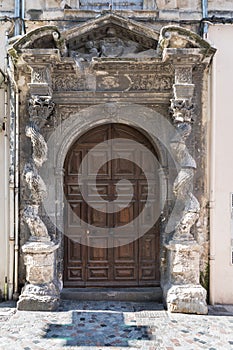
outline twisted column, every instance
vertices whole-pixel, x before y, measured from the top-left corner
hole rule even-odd
[[[192,100],[194,89],[194,84],[192,84],[192,66],[188,65],[186,67],[180,64],[175,64],[175,83],[173,86],[173,91],[174,97],[171,101],[170,111],[172,115],[173,123],[177,131],[177,135],[170,141],[171,150],[176,161],[179,167],[179,171],[173,185],[173,192],[176,198],[177,204],[181,214],[175,228],[175,232],[173,236],[173,240],[192,240],[194,239],[190,232],[191,227],[193,226],[199,217],[200,205],[193,193],[193,181],[196,167],[196,163],[189,151],[186,145],[186,141],[192,130],[191,124],[193,121],[193,112],[194,108]]]
[[[30,138],[32,146],[32,157],[24,166],[23,176],[30,192],[29,202],[24,209],[23,216],[25,222],[28,226],[30,231],[30,236],[29,241],[24,244],[22,248],[24,255],[24,259],[26,267],[26,275],[27,283],[24,288],[17,304],[18,309],[23,310],[33,310],[44,311],[55,310],[58,306],[60,293],[56,273],[56,252],[59,245],[51,241],[46,225],[40,217],[39,211],[42,201],[45,199],[47,190],[44,182],[39,173],[39,169],[47,159],[47,145],[45,140],[41,133],[41,128],[46,122],[53,110],[54,106],[50,96],[45,96],[41,97],[33,94],[29,101],[28,109],[29,111],[29,123],[26,128],[26,136]]]
[[[196,53],[185,49],[182,50],[183,56],[179,49],[167,49],[168,56],[173,65],[175,72],[175,82],[173,86],[173,97],[171,100],[170,110],[173,124],[176,130],[175,136],[170,139],[170,148],[178,167],[178,173],[173,184],[173,192],[175,196],[176,219],[174,226],[174,233],[172,239],[165,245],[167,252],[167,279],[163,287],[163,291],[166,304],[169,311],[174,312],[182,312],[189,313],[206,314],[208,311],[206,303],[206,291],[200,284],[200,256],[201,248],[194,238],[190,231],[193,226],[199,217],[200,211],[200,205],[197,199],[193,193],[193,185],[196,168],[196,162],[190,153],[186,144],[192,130],[192,124],[194,121],[194,107],[193,103],[194,85],[192,82],[192,69],[199,59],[199,52]]]
[[[184,122],[177,121],[174,117],[174,122],[176,129],[178,133],[178,137],[171,140],[170,144],[173,155],[178,164],[180,168],[177,176],[174,182],[173,187],[173,192],[176,197],[177,202],[179,208],[181,212],[181,216],[175,228],[175,232],[173,238],[175,240],[192,240],[193,238],[190,232],[191,227],[193,226],[199,217],[200,205],[197,199],[192,192],[193,190],[193,182],[196,166],[196,162],[190,154],[188,149],[186,145],[186,140],[190,134],[192,129],[190,124],[191,118],[189,122],[184,121]]]
[[[25,165],[23,175],[26,183],[30,191],[30,204],[26,205],[23,214],[24,220],[28,226],[31,234],[30,240],[50,241],[48,230],[38,214],[39,208],[43,200],[46,196],[46,187],[44,181],[38,173],[38,168],[40,168],[47,159],[47,144],[40,132],[41,127],[45,124],[52,112],[55,104],[51,101],[51,97],[45,97],[33,96],[30,98],[28,107],[29,113],[29,125],[26,126],[26,136],[31,139],[32,147],[32,159]]]

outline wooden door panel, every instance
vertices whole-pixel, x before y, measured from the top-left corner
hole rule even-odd
[[[87,285],[93,283],[103,281],[108,281],[112,279],[110,275],[111,271],[110,269],[111,261],[112,254],[110,249],[104,248],[99,248],[95,246],[108,246],[108,241],[107,237],[88,237],[87,256],[87,266],[86,264],[87,272],[87,280],[86,278]]]
[[[80,189],[79,185],[76,183],[70,183],[67,188],[68,190],[67,196],[69,197],[69,200],[76,199],[77,199],[81,200],[81,196]]]
[[[136,202],[133,202],[127,205],[124,203],[118,203],[117,207],[118,211],[114,213],[113,214],[114,226],[117,227],[124,226],[124,232],[127,233],[135,235],[135,230],[137,230],[137,213]]]
[[[65,246],[65,257],[64,282],[65,286],[134,286],[155,285],[159,283],[159,229],[157,224],[151,229],[151,221],[159,204],[159,184],[157,164],[147,160],[147,152],[140,151],[138,155],[131,146],[125,147],[124,141],[114,145],[114,149],[101,148],[91,155],[86,169],[79,167],[85,155],[98,143],[116,137],[129,139],[142,142],[146,147],[152,149],[151,143],[140,132],[128,126],[117,124],[107,124],[96,128],[85,134],[73,145],[65,160],[65,172],[64,181],[66,198],[72,210],[66,216],[65,224],[67,237],[64,242]],[[134,162],[139,157],[151,180],[149,187],[144,173]],[[78,182],[78,174],[83,174],[82,186],[87,202],[83,199]],[[108,213],[108,209],[115,204],[117,210],[112,213]],[[115,234],[113,227],[121,227],[121,233]],[[112,161],[108,161],[109,154],[117,158]],[[148,232],[140,238],[141,229]],[[99,166],[99,171],[96,182],[96,170]],[[87,224],[91,224],[94,228],[90,229]],[[118,182],[125,179],[130,182]],[[140,221],[137,217],[142,212]],[[133,191],[132,200],[128,202]],[[151,196],[148,202],[148,192]]]
[[[82,227],[82,223],[81,218],[83,217],[82,213],[84,204],[83,203],[82,201],[78,202],[72,202],[70,201],[68,205],[70,206],[69,210],[68,211],[68,228],[70,228],[74,227],[76,232],[76,228],[78,228]]]
[[[126,265],[122,266],[114,266],[114,280],[117,281],[124,281],[127,286],[127,282],[131,282],[134,281],[136,286],[137,278],[137,270],[135,265],[133,266],[129,266]]]
[[[99,282],[106,282],[110,280],[109,273],[109,266],[104,267],[94,266],[87,266],[87,286],[89,281],[90,282],[89,285],[92,285],[92,283]]]
[[[93,246],[89,246],[88,249],[88,264],[107,264],[109,260],[109,250],[105,248],[98,248]],[[88,239],[88,243],[93,245],[96,244],[103,245],[103,246],[107,244],[108,242],[107,238],[96,237],[94,238],[90,238]]]
[[[145,285],[149,285],[153,282],[155,283],[159,281],[159,268],[158,270],[159,262],[159,252],[158,247],[159,245],[158,224],[155,225],[156,229],[156,233],[154,228],[151,229],[139,239],[139,278],[140,284]]]
[[[75,175],[82,172],[82,170],[80,166],[83,158],[83,150],[78,150],[76,149],[72,151],[69,161],[68,166],[68,170],[67,174],[70,175]]]
[[[92,204],[96,207],[94,208],[89,205],[88,212],[88,223],[93,226],[97,227],[101,227],[106,228],[108,227],[109,217],[109,216],[106,211],[107,211],[107,204],[104,204],[96,202],[97,203],[92,202],[91,204]]]
[[[119,281],[123,281],[134,282],[133,285],[137,285],[138,281],[138,240],[134,240],[133,242],[128,243],[128,238],[122,237],[113,237],[114,241],[115,247],[113,251],[113,260],[114,276],[114,280]]]
[[[97,144],[105,141],[109,139],[111,135],[110,136],[111,129],[109,128],[109,124],[105,124],[103,125],[102,125],[97,128],[95,128],[86,133],[82,136],[79,138],[78,143],[80,145],[85,145],[85,148],[87,148],[87,145],[86,147],[87,144],[91,144],[95,146]],[[88,149],[90,149],[90,147],[88,147]]]
[[[68,266],[65,270],[64,277],[64,286],[69,286],[73,285],[73,286],[77,285],[84,286],[86,277],[85,274],[85,246],[76,241],[73,240],[66,237],[64,242],[65,246],[65,266]]]
[[[96,184],[91,181],[85,186],[84,192],[85,191],[87,194],[88,202],[90,203],[94,202],[98,202],[101,198],[107,202],[109,200],[110,194],[110,184],[107,182],[99,182]]]
[[[115,245],[116,243],[116,247],[114,249],[114,264],[119,264],[119,263],[123,264],[126,263],[128,264],[137,262],[137,257],[138,241],[135,241],[128,243],[128,239],[123,237],[119,237],[121,238],[115,238],[114,241]]]
[[[158,183],[158,168],[156,160],[150,156],[148,157],[148,153],[143,151],[140,151],[140,153],[138,156],[139,160],[140,158],[140,163],[141,167],[139,169],[139,178],[145,178],[145,173],[147,174],[147,178],[149,179],[156,180]]]
[[[90,152],[89,157],[88,155],[87,169],[85,169],[89,178],[93,177],[95,178],[97,174],[98,179],[99,178],[110,179],[111,177],[111,164],[112,163],[108,162],[109,156],[109,151],[108,149],[104,149],[102,150],[94,151]]]

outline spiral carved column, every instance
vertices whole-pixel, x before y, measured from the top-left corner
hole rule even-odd
[[[174,231],[172,239],[166,244],[168,277],[167,282],[164,288],[164,294],[165,302],[169,311],[174,312],[182,312],[189,313],[206,314],[208,311],[206,303],[206,290],[199,284],[199,271],[200,247],[190,231],[192,227],[199,218],[200,209],[200,205],[197,199],[193,193],[193,184],[196,167],[196,163],[189,151],[186,142],[192,131],[193,115],[194,111],[193,100],[193,95],[195,86],[192,82],[192,69],[195,63],[197,63],[199,56],[192,52],[193,55],[185,56],[185,48],[182,56],[177,55],[177,50],[173,49],[169,58],[174,67],[175,73],[175,83],[173,86],[173,97],[171,101],[170,111],[172,116],[172,121],[176,131],[175,136],[171,139],[170,144],[171,151],[178,167],[178,173],[173,185],[173,191],[175,198],[177,214],[174,224]]]
[[[31,157],[25,165],[23,174],[24,180],[28,188],[30,194],[28,202],[24,209],[23,218],[29,229],[30,233],[30,237],[27,243],[22,248],[24,255],[26,270],[26,276],[28,284],[25,286],[18,303],[18,309],[23,310],[53,310],[57,308],[59,301],[59,290],[56,279],[56,252],[58,245],[51,240],[47,227],[40,217],[39,212],[40,207],[46,196],[46,186],[43,180],[39,174],[39,169],[47,159],[47,145],[45,140],[41,133],[41,129],[44,125],[54,109],[54,104],[49,96],[40,96],[32,95],[28,102],[29,118],[29,123],[26,127],[26,136],[30,138],[32,147],[32,152]]]

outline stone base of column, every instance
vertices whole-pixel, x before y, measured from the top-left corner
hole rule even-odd
[[[26,277],[28,284],[24,287],[16,307],[20,310],[35,311],[51,311],[56,309],[59,306],[60,292],[57,281],[56,270],[56,251],[59,246],[51,242],[44,242],[28,241],[22,248],[25,255],[26,274],[28,275]]]
[[[206,302],[206,290],[200,285],[172,285],[165,293],[165,300],[168,311],[173,312],[181,313],[202,314],[204,315],[208,313],[208,310]]]
[[[207,314],[208,310],[206,302],[206,290],[200,285],[199,280],[200,275],[199,266],[200,247],[195,240],[188,241],[177,240],[169,241],[169,244],[165,246],[167,250],[167,273],[166,282],[163,289],[164,300],[168,310],[171,312],[189,313],[198,314]]]
[[[59,298],[60,293],[58,287],[53,283],[43,285],[39,285],[29,284],[24,287],[23,292],[20,296],[17,305],[18,310],[31,311],[53,311],[57,309],[59,305],[60,297]]]

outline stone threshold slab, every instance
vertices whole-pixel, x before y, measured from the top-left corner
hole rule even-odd
[[[64,288],[61,293],[61,299],[66,300],[80,300],[99,301],[99,300],[103,301],[107,300],[118,301],[151,301],[162,302],[162,291],[160,287],[152,287],[150,288]]]

